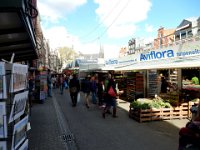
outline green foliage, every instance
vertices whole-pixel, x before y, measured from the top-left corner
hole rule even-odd
[[[173,106],[177,106],[178,104],[178,100],[176,99],[169,99],[165,100],[166,102]]]
[[[138,106],[142,104],[141,103],[137,101],[133,101],[133,103],[132,101],[130,105],[132,108],[136,108],[136,109],[140,107]]]
[[[146,103],[148,102],[141,103],[143,102],[137,101],[133,101],[130,105],[132,108],[137,109],[143,109],[158,108],[156,109],[163,108],[170,108],[171,106],[169,102],[165,102],[161,100],[154,100],[156,99],[152,100],[153,101]]]
[[[161,106],[158,102],[154,101],[153,100],[151,104],[150,102],[150,107],[153,108],[157,108],[157,109],[161,108]]]
[[[144,103],[139,107],[144,110],[146,109],[150,109],[151,108],[149,104],[150,103]]]
[[[150,107],[148,103],[142,103],[139,101],[134,101],[129,105],[133,108],[138,109],[150,109]]]
[[[77,53],[71,48],[67,47],[61,47],[57,49],[59,50],[58,51],[62,60],[66,62],[72,60],[76,57],[77,57]]]

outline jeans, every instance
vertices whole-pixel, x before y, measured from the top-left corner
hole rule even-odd
[[[94,104],[98,103],[96,101],[96,92],[92,92],[92,103]]]
[[[60,94],[63,94],[63,85],[60,85]]]
[[[52,95],[52,89],[51,84],[48,84],[48,96],[51,97]]]
[[[78,92],[72,93],[71,91],[70,94],[73,106],[76,106],[77,102],[77,98]]]

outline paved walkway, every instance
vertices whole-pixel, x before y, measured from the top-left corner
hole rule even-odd
[[[154,147],[153,143],[157,144],[157,146],[165,146],[161,149],[165,149],[177,147],[178,129],[184,126],[188,120],[187,119],[181,120],[158,121],[152,122],[142,123],[138,123],[135,121],[128,118],[128,114],[129,108],[130,103],[119,99],[118,101],[118,105],[120,109],[118,111],[119,118],[115,119],[108,117],[104,120],[101,116],[100,111],[98,107],[92,106],[88,112],[84,105],[84,101],[80,104],[74,109],[71,105],[68,92],[61,96],[58,90],[53,92],[53,97],[46,100],[44,104],[34,103],[32,108],[31,121],[31,129],[28,134],[29,142],[29,148],[32,150],[75,150],[79,149],[84,150],[92,150],[93,148],[101,150],[101,146],[107,147],[107,149],[107,150],[119,148],[117,149],[129,150],[131,146],[136,149],[143,146],[145,150],[148,145],[140,145],[145,141],[149,146],[147,147]],[[116,140],[121,140],[121,145],[116,145],[120,143],[118,143],[111,138],[113,134],[121,135],[127,138],[126,143],[119,137],[115,137]],[[73,135],[69,129],[73,130],[74,134],[76,137],[77,143],[72,143]],[[157,143],[157,140],[149,141],[151,136],[158,140],[157,137],[160,137],[161,143]],[[112,146],[108,148],[106,144],[110,145],[108,141],[114,142]],[[138,137],[137,141],[132,141],[131,138]],[[105,139],[105,134],[109,134],[109,138]],[[145,138],[143,138],[143,133],[147,134]],[[130,143],[133,142],[137,142],[138,140],[141,144],[137,143]],[[106,131],[102,131],[102,127],[106,127],[103,129]],[[99,142],[103,142],[103,144],[99,145]],[[160,148],[156,146],[155,150]],[[127,144],[123,146],[123,142]],[[114,131],[108,128],[114,129]],[[90,138],[90,141],[86,140]],[[133,131],[136,129],[137,131]],[[76,144],[80,144],[77,146]],[[99,147],[95,147],[98,145]]]

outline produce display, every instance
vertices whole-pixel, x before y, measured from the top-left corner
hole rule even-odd
[[[169,102],[165,102],[163,99],[159,98],[155,98],[150,100],[151,99],[141,98],[140,99],[136,99],[138,100],[136,101],[131,102],[130,107],[131,107],[135,109],[145,109],[158,108],[156,109],[163,108],[168,108],[172,107],[170,103]]]
[[[199,99],[195,99],[186,103],[182,103],[178,106],[175,107],[168,102],[165,101],[159,97],[157,97],[153,99],[141,98],[136,100],[138,101],[132,101],[134,102],[130,103],[129,117],[134,119],[140,122],[153,121],[158,120],[162,120],[181,119],[186,119],[191,117],[191,113],[188,113],[191,111],[189,111],[194,104],[199,104]]]

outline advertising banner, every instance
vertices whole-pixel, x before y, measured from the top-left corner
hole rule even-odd
[[[169,46],[165,48],[153,50],[144,51],[140,53],[137,53],[120,58],[114,59],[109,59],[105,61],[105,68],[110,68],[114,70],[133,70],[148,69],[169,68],[173,68],[194,67],[198,67],[200,63],[200,41],[192,41],[188,42],[184,41],[178,41],[181,42],[176,45]]]

